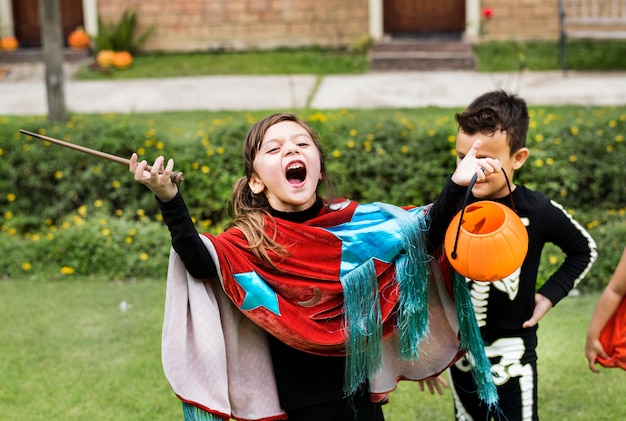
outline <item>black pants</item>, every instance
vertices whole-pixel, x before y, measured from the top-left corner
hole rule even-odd
[[[498,394],[498,404],[496,408],[488,408],[486,404],[479,399],[477,392],[467,360],[463,358],[450,368],[451,387],[454,400],[456,419],[460,421],[486,421],[490,420],[503,421],[538,421],[537,406],[537,381],[536,360],[532,359],[522,364],[518,359],[501,356],[495,358],[489,355],[489,346],[486,350],[492,364],[492,371]]]
[[[384,417],[381,404],[371,402],[370,398],[368,393],[360,394],[358,393],[353,396],[338,400],[336,400],[293,410],[287,411],[289,421],[384,421]]]

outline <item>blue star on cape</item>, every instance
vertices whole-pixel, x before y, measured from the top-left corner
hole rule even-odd
[[[250,272],[234,274],[233,275],[236,281],[246,293],[243,301],[241,305],[241,310],[252,310],[260,307],[264,307],[275,314],[280,316],[280,312],[279,308],[277,295],[256,272],[252,271]]]

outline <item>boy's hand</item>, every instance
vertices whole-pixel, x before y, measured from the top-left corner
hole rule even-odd
[[[535,305],[532,316],[530,319],[523,323],[523,327],[527,328],[535,326],[545,315],[552,307],[552,304],[550,300],[544,296],[540,294],[535,294]]]
[[[499,160],[491,158],[476,158],[481,145],[481,140],[475,141],[467,155],[461,160],[452,176],[452,181],[459,185],[465,186],[469,185],[474,174],[477,174],[477,181],[484,181],[490,174],[501,172],[501,165]]]
[[[150,170],[146,170],[147,165],[147,161],[138,162],[138,157],[136,153],[133,153],[130,159],[129,168],[130,172],[134,173],[136,181],[147,186],[157,197],[160,200],[164,202],[171,200],[178,192],[178,188],[176,184],[172,182],[171,174],[175,163],[172,159],[168,160],[167,166],[163,168],[164,158],[161,156],[156,159]]]

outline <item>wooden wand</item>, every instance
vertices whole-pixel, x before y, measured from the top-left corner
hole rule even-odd
[[[110,154],[60,140],[36,133],[21,129],[20,128],[19,132],[32,137],[37,138],[62,146],[105,159],[128,166],[130,163],[129,159]],[[178,185],[178,184],[184,180],[183,173],[181,172],[172,172],[171,177],[172,182]],[[151,170],[151,166],[147,165],[145,170],[149,171]]]

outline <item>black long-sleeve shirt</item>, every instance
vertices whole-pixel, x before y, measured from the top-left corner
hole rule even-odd
[[[268,335],[270,348],[280,400],[284,410],[295,409],[343,398],[344,369],[345,357],[333,357],[316,355],[297,350]],[[189,273],[200,280],[218,276],[215,264],[199,236],[191,219],[181,193],[168,202],[159,202],[164,221],[171,233],[173,248],[179,255]],[[456,212],[467,188],[456,185],[449,179],[439,197],[430,210],[430,225],[427,235],[427,251],[431,252],[442,243],[448,224]],[[304,222],[317,216],[324,206],[322,200],[318,199],[311,208],[300,212],[282,212],[271,210],[272,216],[295,222]]]

